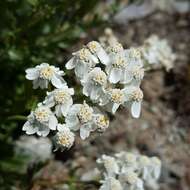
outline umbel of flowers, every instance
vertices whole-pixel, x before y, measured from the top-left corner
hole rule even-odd
[[[33,68],[26,69],[26,79],[33,81],[33,88],[48,89],[49,85],[52,85],[55,89],[51,91],[47,91],[47,95],[44,100],[37,105],[36,109],[32,110],[25,125],[24,123],[23,130],[29,135],[35,134],[46,137],[51,132],[56,133],[54,139],[56,149],[60,148],[62,150],[66,148],[70,148],[74,142],[76,132],[79,131],[80,137],[84,140],[89,136],[91,132],[103,132],[109,127],[109,120],[106,115],[99,111],[98,107],[102,107],[101,111],[115,113],[121,105],[129,110],[134,118],[139,118],[141,110],[141,105],[143,98],[143,93],[140,88],[141,82],[144,76],[144,61],[142,58],[142,52],[137,48],[124,49],[122,45],[116,41],[111,44],[107,47],[103,47],[98,41],[92,41],[87,44],[81,49],[74,53],[70,60],[66,64],[66,69],[73,70],[81,85],[84,99],[81,103],[73,102],[74,90],[64,79],[64,72],[58,68],[47,63],[43,63]],[[92,107],[85,102],[85,97],[91,100]]]
[[[97,161],[100,167],[99,167],[102,175],[104,179],[100,181],[102,185],[101,184],[100,190],[144,190],[144,185],[148,185],[150,184],[157,183],[156,182],[160,176],[161,170],[161,162],[159,158],[155,157],[149,157],[135,153],[126,152],[122,152],[118,153],[113,156],[102,155]]]

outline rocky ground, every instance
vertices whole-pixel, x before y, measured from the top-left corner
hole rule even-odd
[[[62,153],[58,152],[55,157],[56,159],[49,162],[38,173],[31,181],[31,190],[44,190],[79,189],[83,190],[88,189],[98,189],[98,184],[94,182],[90,183],[80,181],[82,175],[87,172],[92,170],[96,165],[95,160],[102,154],[112,154],[124,150],[132,150],[136,149],[141,152],[148,155],[156,155],[160,157],[163,163],[162,173],[159,184],[161,190],[188,190],[190,186],[190,127],[190,57],[190,14],[181,15],[177,14],[170,15],[166,13],[157,12],[145,18],[129,22],[127,26],[119,26],[113,25],[113,29],[120,40],[126,47],[132,46],[137,46],[142,44],[146,38],[152,34],[156,34],[161,38],[166,38],[174,51],[177,55],[177,59],[174,65],[173,70],[168,73],[163,70],[160,70],[147,73],[144,81],[142,85],[144,92],[144,99],[142,113],[140,119],[132,119],[129,113],[123,110],[119,112],[108,130],[103,135],[95,135],[86,141],[77,140],[75,146],[70,150]]]

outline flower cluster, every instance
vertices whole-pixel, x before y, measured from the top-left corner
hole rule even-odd
[[[147,66],[160,65],[164,67],[168,71],[173,68],[173,63],[176,58],[176,56],[172,51],[167,41],[165,40],[161,40],[155,35],[151,35],[144,43],[144,44],[141,48],[142,52],[142,56],[144,60],[145,64],[147,64]]]
[[[33,110],[31,112],[28,118],[23,127],[23,131],[24,131],[29,135],[36,134],[40,136],[46,137],[51,131],[57,131],[53,139],[56,149],[64,150],[66,148],[70,148],[74,144],[75,138],[74,131],[80,131],[80,136],[82,139],[86,139],[92,131],[97,131],[102,132],[106,130],[109,126],[109,122],[108,118],[97,109],[90,107],[85,101],[81,104],[74,104],[73,100],[74,90],[73,88],[69,88],[67,83],[63,78],[64,72],[58,68],[50,65],[46,63],[42,63],[34,68],[30,68],[26,70],[26,78],[33,81],[33,88],[35,89],[39,87],[40,89],[48,88],[50,82],[55,88],[55,89],[47,93],[47,95],[42,103],[38,103],[37,107]],[[64,118],[65,123],[61,123],[58,121],[63,121]]]
[[[74,53],[72,58],[67,62],[66,67],[68,69],[74,69],[76,75],[80,81],[83,88],[83,94],[91,99],[95,103],[99,104],[99,106],[103,106],[108,111],[114,114],[121,105],[131,109],[132,116],[136,118],[140,117],[141,104],[143,97],[143,93],[140,88],[141,80],[143,79],[144,75],[143,61],[142,61],[140,52],[137,48],[124,49],[122,45],[116,41],[114,42],[106,48],[103,48],[100,43],[96,41],[90,42],[80,50]]]
[[[156,157],[148,157],[143,155],[130,153],[128,152],[121,152],[117,154],[116,154],[112,157],[113,156],[102,155],[102,157],[97,160],[97,163],[100,164],[101,171],[103,171],[104,180],[101,181],[102,185],[101,184],[100,190],[113,190],[111,189],[119,190],[123,190],[127,189],[132,190],[143,190],[144,188],[144,184],[147,184],[153,181],[157,181],[160,176],[161,170],[161,161]]]
[[[106,47],[96,41],[92,41],[87,44],[81,49],[73,53],[73,57],[66,63],[66,69],[70,70],[73,69],[77,78],[82,86],[82,93],[91,100],[91,104],[98,105],[96,107],[92,107],[84,101],[80,103],[73,103],[74,89],[69,87],[67,83],[63,78],[64,72],[58,68],[47,63],[43,63],[33,68],[26,69],[26,79],[33,81],[33,88],[49,89],[48,88],[51,83],[55,89],[47,93],[47,95],[43,101],[37,105],[35,109],[31,111],[27,121],[22,128],[28,135],[35,134],[45,137],[52,131],[57,133],[54,138],[56,149],[59,148],[62,150],[65,148],[69,148],[73,145],[75,137],[75,132],[79,131],[81,139],[86,139],[93,131],[103,132],[109,127],[109,120],[106,115],[102,114],[97,107],[101,108],[101,110],[110,112],[114,115],[120,106],[122,106],[129,109],[134,118],[139,118],[141,110],[141,105],[143,98],[143,93],[140,87],[144,74],[144,67],[145,63],[153,63],[162,62],[166,62],[173,58],[169,56],[171,52],[165,41],[159,42],[157,38],[155,37],[147,41],[142,52],[138,48],[132,48],[126,49],[115,39],[110,41]],[[108,29],[107,34],[111,33]]]

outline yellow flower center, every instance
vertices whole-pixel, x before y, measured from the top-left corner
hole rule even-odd
[[[55,95],[55,101],[60,104],[63,103],[64,103],[68,100],[70,96],[68,92],[61,90],[60,90],[56,92]]]
[[[137,174],[133,172],[128,172],[130,173],[127,173],[126,177],[126,181],[130,184],[135,184],[138,178]]]
[[[124,100],[124,93],[119,89],[112,89],[111,92],[111,101],[115,103],[122,103]]]
[[[133,68],[132,73],[134,78],[138,80],[141,80],[144,76],[144,69],[142,68],[138,68],[138,67],[134,69]]]
[[[153,163],[159,166],[161,165],[161,163],[160,159],[156,158],[158,157],[153,157],[152,159]]]
[[[136,158],[135,155],[131,154],[132,153],[127,153],[126,158],[127,163],[132,164],[136,162]]]
[[[51,77],[52,77],[54,73],[54,69],[50,66],[49,66],[42,68],[40,71],[40,77],[44,79],[51,79]]]
[[[113,45],[108,47],[108,52],[109,52],[112,53],[110,52],[114,53],[118,53],[122,51],[123,51],[123,47],[120,43],[116,43]]]
[[[49,119],[50,111],[48,109],[44,108],[37,108],[34,113],[36,119],[40,122],[47,122]]]
[[[90,53],[88,49],[84,48],[82,48],[78,53],[78,55],[79,59],[87,63],[90,62],[89,55],[90,57]]]
[[[105,130],[109,125],[109,121],[107,117],[103,115],[99,116],[96,118],[96,124],[98,125],[98,129],[101,130]]]
[[[137,89],[133,91],[131,95],[131,99],[134,101],[137,101],[138,102],[142,100],[143,98],[143,92],[139,89]]]
[[[118,68],[125,68],[127,65],[126,59],[125,58],[121,56],[116,56],[118,57],[114,60],[113,67]]]
[[[74,138],[74,137],[72,133],[68,131],[69,132],[58,132],[57,135],[57,143],[56,141],[57,144],[65,147],[69,147],[73,144]]]
[[[93,78],[93,79],[96,84],[105,85],[106,81],[107,81],[107,77],[105,73],[102,71],[98,72],[100,73],[96,73],[94,77]]]
[[[78,114],[79,120],[83,123],[85,123],[91,120],[92,120],[93,112],[93,111],[85,102],[81,107],[79,113]]]
[[[113,181],[113,179],[109,182],[111,183],[110,188],[110,190],[121,190],[122,188],[119,182],[119,180],[118,182],[115,178]]]
[[[142,164],[146,166],[150,164],[150,159],[146,156],[141,156],[139,162]]]
[[[130,51],[130,55],[133,59],[134,58],[140,59],[141,58],[141,54],[140,50],[135,48],[131,48]]]
[[[101,47],[99,43],[95,41],[91,41],[93,42],[89,42],[87,45],[87,46],[93,54],[94,53],[95,53],[99,51],[100,47]]]
[[[107,170],[108,170],[114,166],[115,160],[112,158],[108,158],[104,160],[104,165]]]

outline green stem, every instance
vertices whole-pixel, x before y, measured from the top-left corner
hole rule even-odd
[[[14,116],[10,116],[6,119],[11,120],[17,120],[26,121],[27,119],[27,117],[26,116],[18,115],[12,115]]]

